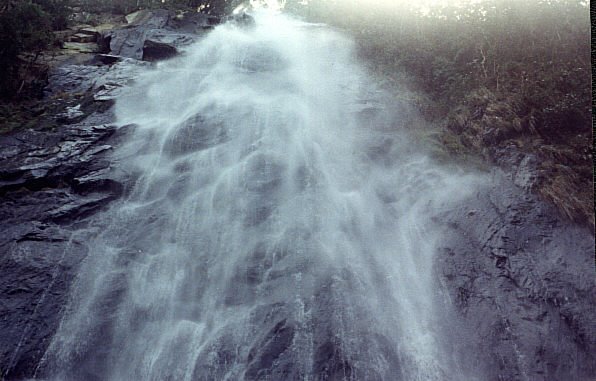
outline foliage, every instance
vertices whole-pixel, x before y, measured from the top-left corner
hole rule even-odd
[[[201,9],[206,13],[219,15],[224,14],[235,1],[231,0],[140,0],[78,0],[77,3],[84,10],[90,12],[111,12],[119,14],[126,14],[141,9],[163,8],[174,9]]]
[[[37,4],[26,2],[18,2],[15,6],[0,15],[0,64],[3,69],[0,73],[0,97],[10,96],[22,89],[22,81],[20,73],[21,65],[30,66],[41,51],[46,48],[52,40],[51,25],[51,17]],[[32,52],[34,59],[24,60],[19,55],[24,52]]]
[[[574,125],[589,123],[591,109],[589,76],[590,62],[589,38],[590,34],[588,9],[583,2],[575,0],[538,0],[521,2],[514,0],[494,0],[459,2],[455,5],[437,6],[424,11],[414,6],[377,7],[363,2],[346,1],[342,7],[334,0],[311,0],[307,10],[301,10],[312,18],[329,22],[350,31],[359,42],[360,53],[375,70],[391,76],[404,71],[417,89],[429,94],[445,112],[465,102],[474,89],[486,88],[499,98],[506,97],[519,106],[520,116],[534,115],[537,124],[546,129],[563,128],[557,119],[564,119]],[[295,1],[290,5],[296,9],[299,3]]]
[[[40,6],[48,15],[50,17],[52,29],[55,30],[61,30],[66,29],[68,23],[68,19],[71,13],[70,0],[33,0],[32,2]]]
[[[333,24],[346,30],[357,39],[360,55],[380,77],[408,79],[410,88],[423,94],[424,104],[419,106],[429,120],[441,126],[442,144],[456,153],[472,150],[489,161],[500,162],[499,153],[512,146],[523,153],[537,156],[543,176],[538,182],[537,191],[553,202],[570,218],[593,224],[593,194],[591,146],[590,26],[587,2],[575,0],[537,0],[527,1],[507,0],[461,1],[425,9],[412,2],[392,5],[354,0],[310,0],[308,7],[301,7],[296,0],[291,8],[307,17]]]

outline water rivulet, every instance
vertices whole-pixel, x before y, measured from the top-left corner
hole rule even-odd
[[[403,118],[355,61],[350,41],[325,26],[300,22],[277,14],[255,14],[255,26],[222,25],[177,58],[146,72],[115,105],[119,125],[138,125],[126,143],[116,151],[124,172],[135,174],[136,181],[125,198],[97,217],[94,226],[80,231],[81,236],[93,236],[90,253],[80,268],[65,315],[37,373],[41,378],[69,380],[469,380],[445,339],[447,303],[443,302],[433,271],[433,258],[441,239],[432,217],[474,188],[475,178],[439,168],[414,149],[399,124]]]

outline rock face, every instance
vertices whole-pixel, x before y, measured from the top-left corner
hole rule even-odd
[[[454,340],[466,347],[465,353],[476,353],[468,365],[472,368],[487,363],[484,373],[486,380],[592,380],[596,372],[596,289],[594,277],[594,238],[589,229],[564,221],[552,207],[524,189],[525,178],[520,179],[519,172],[508,179],[501,174],[495,174],[494,184],[458,209],[443,214],[441,223],[445,224],[447,240],[437,263],[437,275],[457,310],[453,320],[461,321],[464,328]],[[473,342],[461,339],[465,337],[475,337]]]
[[[169,58],[176,54],[176,48],[187,45],[195,41],[200,34],[212,28],[218,21],[212,17],[199,13],[179,15],[172,11],[160,10],[143,10],[127,16],[128,25],[122,28],[104,32],[99,40],[99,44],[103,47],[103,52],[135,59],[144,59],[152,61],[164,58]]]
[[[219,21],[199,13],[177,18],[173,12],[157,10],[137,12],[129,18],[129,25],[120,29],[108,24],[93,28],[83,26],[71,35],[64,48],[75,56],[80,56],[82,64],[60,65],[51,71],[49,85],[45,92],[47,97],[60,97],[64,94],[88,94],[78,104],[70,104],[65,97],[64,111],[54,117],[60,127],[53,130],[23,130],[0,137],[0,256],[0,338],[0,379],[17,380],[33,377],[40,361],[59,323],[78,265],[86,256],[85,236],[73,237],[73,231],[88,223],[91,217],[106,207],[124,193],[130,178],[114,169],[117,165],[110,156],[113,146],[133,127],[117,129],[113,124],[114,118],[109,110],[112,101],[146,63],[129,59],[154,61],[169,58],[177,54],[176,47],[195,41],[198,32],[211,28]],[[97,55],[92,59],[82,53],[95,53],[99,51],[112,54]]]
[[[116,128],[113,124],[115,118],[110,110],[112,100],[146,63],[112,55],[103,55],[91,60],[83,54],[82,64],[61,65],[51,70],[45,97],[63,99],[64,111],[54,116],[58,128],[16,131],[0,137],[0,248],[0,338],[0,379],[19,380],[33,377],[40,361],[59,323],[79,264],[87,255],[86,238],[72,233],[89,222],[90,218],[123,195],[130,178],[114,169],[117,165],[111,156],[112,149],[133,127]],[[71,50],[96,52],[98,44],[69,42]],[[81,34],[97,38],[106,30],[100,29]],[[81,98],[71,94],[86,94]],[[71,98],[79,100],[73,104]]]
[[[89,217],[122,195],[125,186],[115,176],[106,157],[126,129],[117,131],[115,127],[104,123],[110,120],[109,114],[96,114],[86,119],[84,123],[66,125],[56,131],[20,131],[0,138],[0,250],[0,292],[2,299],[0,306],[0,360],[3,379],[22,379],[32,376],[59,322],[78,263],[84,259],[87,250],[84,237],[72,237],[72,231]]]

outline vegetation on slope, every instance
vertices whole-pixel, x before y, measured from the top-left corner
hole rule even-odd
[[[538,178],[532,182],[533,190],[552,202],[569,218],[584,224],[594,225],[591,109],[590,33],[589,12],[586,2],[574,0],[542,0],[524,1],[508,0],[460,1],[450,5],[428,8],[400,5],[376,6],[359,1],[311,0],[308,9],[295,5],[295,9],[309,17],[329,22],[347,30],[356,37],[361,55],[380,76],[390,83],[407,83],[416,95],[414,100],[424,117],[439,127],[439,142],[442,148],[459,157],[475,156],[512,170],[521,165],[521,158],[529,154],[538,167]]]

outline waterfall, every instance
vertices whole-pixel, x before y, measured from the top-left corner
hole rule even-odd
[[[439,167],[417,150],[400,123],[403,117],[357,61],[350,39],[324,25],[307,23],[279,14],[263,11],[254,13],[255,26],[221,25],[177,58],[147,70],[115,104],[118,124],[133,124],[137,126],[115,154],[122,170],[137,179],[125,197],[99,216],[94,226],[79,230],[91,250],[79,271],[64,318],[44,358],[44,377],[53,380],[470,380],[460,373],[444,339],[444,305],[432,266],[442,236],[432,217],[472,192],[476,183],[474,176]]]

